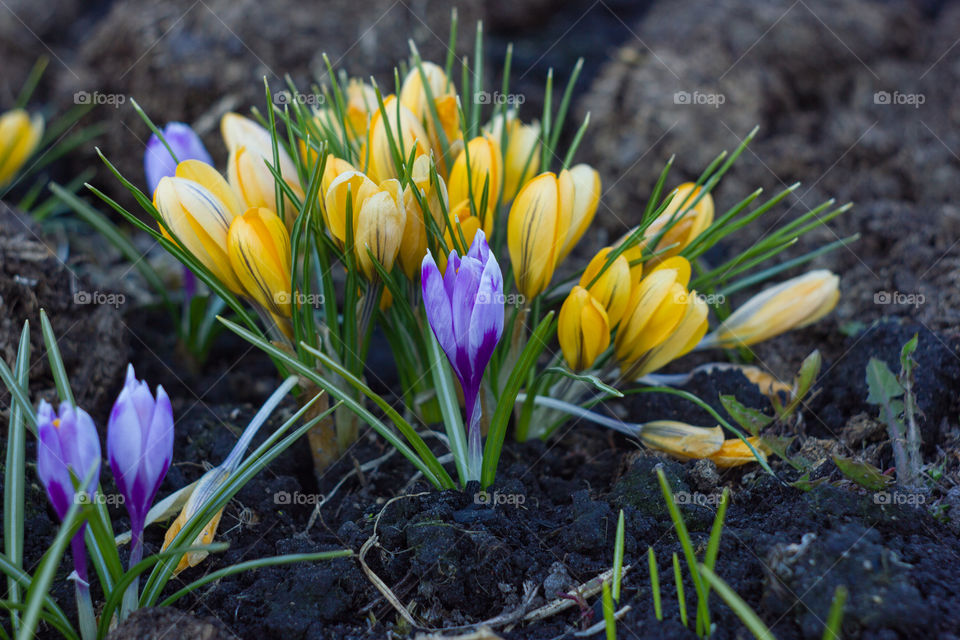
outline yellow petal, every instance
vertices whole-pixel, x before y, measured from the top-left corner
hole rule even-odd
[[[381,264],[387,272],[392,270],[400,245],[406,218],[405,208],[397,201],[399,183],[394,180],[387,180],[381,187],[380,191],[369,196],[362,203],[357,220],[355,239],[355,251],[359,266],[368,280],[375,281],[379,276],[369,253]]]
[[[591,225],[597,210],[601,193],[601,180],[598,172],[588,165],[584,164],[577,164],[568,171],[574,187],[574,196],[572,207],[571,221],[567,235],[560,253],[560,260],[566,257]]]
[[[504,180],[503,201],[508,202],[514,198],[523,184],[538,173],[540,165],[540,149],[539,145],[540,127],[538,123],[526,125],[515,119],[510,119],[507,128],[507,147],[504,156]],[[495,139],[499,140],[501,136],[495,135]]]
[[[291,265],[291,250],[286,228],[278,216],[266,208],[251,208],[241,216],[236,217],[231,224],[228,235],[228,253],[231,265],[247,294],[267,310],[276,315],[287,318],[291,317],[291,303],[292,291],[290,275]]]
[[[757,461],[756,456],[744,442],[738,438],[726,439],[719,450],[708,456],[719,468],[729,468]],[[747,439],[764,461],[771,451],[760,437],[748,437]]]
[[[622,366],[627,367],[634,363],[651,345],[655,345],[666,338],[676,325],[682,312],[678,313],[676,300],[666,300],[670,295],[677,278],[677,271],[668,269],[653,273],[644,278],[638,286],[634,287],[623,318],[620,323],[615,343],[615,353]],[[658,310],[665,302],[669,302],[665,310],[658,314]],[[644,337],[649,327],[653,334]],[[656,316],[655,325],[650,321]]]
[[[366,159],[369,154],[368,167],[368,174],[377,184],[387,179],[399,177],[390,143],[402,157],[405,162],[413,149],[417,156],[428,153],[430,147],[428,135],[415,115],[405,106],[399,103],[395,95],[386,96],[383,112],[378,107],[371,116],[367,143],[360,156]],[[386,121],[382,118],[385,111]],[[386,126],[389,125],[389,134]]]
[[[558,340],[567,363],[572,370],[577,371],[590,368],[602,352],[610,345],[610,330],[606,312],[601,304],[583,287],[575,286],[562,305],[558,319]]]
[[[632,294],[631,272],[627,259],[622,255],[618,256],[602,274],[598,276],[606,263],[612,248],[608,247],[598,252],[587,266],[580,280],[580,286],[587,288],[592,296],[605,308],[611,328],[615,327],[620,321],[626,310]],[[589,285],[596,280],[595,284]]]
[[[680,322],[666,340],[646,353],[638,362],[637,376],[641,377],[655,371],[692,350],[700,341],[706,332],[708,309],[706,303],[693,291],[688,294],[685,312]]]
[[[471,198],[488,236],[492,236],[494,224],[494,216],[502,185],[502,159],[498,143],[489,136],[479,136],[469,141],[465,148],[458,156],[451,170],[448,185],[450,199],[455,202]],[[481,211],[485,190],[486,190],[486,207]]]
[[[36,115],[31,119],[23,109],[13,109],[0,116],[0,187],[5,186],[23,166],[38,146],[44,130],[44,122],[42,116]]]
[[[530,301],[548,286],[557,262],[559,231],[564,229],[560,211],[558,180],[552,172],[546,172],[529,181],[521,190],[511,206],[508,221],[508,246],[518,290]]]
[[[721,450],[724,443],[724,433],[719,425],[712,428],[699,427],[676,421],[662,420],[644,423],[639,436],[641,441],[646,445],[684,459],[708,457]]]

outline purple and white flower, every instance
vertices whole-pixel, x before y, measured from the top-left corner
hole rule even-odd
[[[468,426],[468,446],[472,469],[476,470],[481,455],[480,440],[480,393],[482,377],[492,355],[503,333],[504,313],[503,279],[500,268],[488,245],[482,229],[476,235],[466,255],[461,258],[455,250],[449,253],[445,274],[441,275],[433,256],[428,252],[422,261],[421,272],[422,290],[427,319],[460,382],[464,395]]]

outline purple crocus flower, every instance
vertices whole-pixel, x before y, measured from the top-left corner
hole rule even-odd
[[[177,160],[181,162],[190,159],[195,159],[213,165],[212,159],[199,137],[188,124],[172,122],[166,125],[163,130],[163,135],[175,155]],[[156,134],[152,134],[147,143],[144,159],[144,165],[149,195],[153,195],[160,180],[164,177],[171,177],[175,175],[177,163],[164,144]]]
[[[173,443],[173,417],[170,401],[162,386],[157,386],[155,399],[145,382],[137,380],[132,365],[128,365],[125,384],[112,409],[108,423],[107,446],[110,467],[131,519],[132,551],[130,565],[136,564],[142,557],[142,534],[147,514],[171,462]]]
[[[87,499],[95,493],[98,485],[101,460],[101,448],[96,428],[90,416],[82,409],[73,407],[69,402],[62,402],[58,415],[49,403],[41,401],[37,414],[38,446],[37,473],[59,518],[63,519],[74,502],[85,493]],[[87,584],[87,568],[83,536],[86,525],[85,523],[70,541],[75,569],[84,590]],[[93,476],[86,485],[75,491],[71,473],[81,484],[93,470]]]
[[[480,389],[483,373],[503,333],[504,313],[503,281],[501,270],[486,241],[484,232],[480,230],[476,235],[466,255],[461,258],[455,250],[450,252],[445,274],[441,275],[432,254],[426,253],[421,266],[422,290],[428,321],[461,384],[464,394],[468,426],[468,444],[470,459],[471,479],[479,479],[480,445]]]

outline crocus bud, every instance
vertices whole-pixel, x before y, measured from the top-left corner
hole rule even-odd
[[[839,298],[839,277],[827,270],[816,270],[766,289],[749,300],[732,314],[712,333],[703,340],[699,348],[717,347],[726,348],[752,345],[796,328],[804,327],[820,319],[833,310]]]
[[[275,211],[279,210],[276,195],[276,179],[267,164],[274,165],[273,141],[270,133],[254,121],[234,113],[226,113],[221,120],[221,131],[230,154],[228,161],[228,181],[248,207],[264,207]],[[282,140],[278,140],[278,150],[279,163],[276,168],[284,181],[301,201],[304,196],[295,164],[283,145]],[[296,205],[288,198],[284,198],[284,217],[288,229],[292,229],[297,213]]]
[[[640,357],[636,364],[636,375],[640,377],[650,374],[672,361],[681,357],[691,351],[702,339],[708,329],[708,309],[706,304],[695,290],[688,293],[684,292],[685,304],[685,310],[681,319],[667,339],[662,342]]]
[[[587,230],[594,219],[599,203],[601,192],[601,180],[598,172],[588,165],[584,164],[579,164],[569,169],[569,175],[573,183],[574,191],[574,197],[571,215],[571,220],[567,236],[560,251],[558,263],[566,257]]]
[[[144,157],[144,166],[148,190],[150,194],[154,193],[160,180],[164,177],[170,177],[175,175],[178,161],[196,160],[213,166],[213,161],[200,138],[189,125],[178,122],[170,122],[163,128],[163,136],[170,148],[170,151],[156,134],[152,134],[148,140]]]
[[[502,187],[503,173],[502,167],[503,163],[498,142],[490,136],[478,136],[468,142],[465,149],[459,154],[451,170],[448,183],[449,193],[452,202],[459,202],[463,200],[472,199],[474,207],[483,224],[484,231],[488,236],[493,233],[497,201]],[[485,188],[487,193],[485,209],[481,210],[481,205]]]
[[[513,202],[509,213],[507,241],[518,289],[530,301],[547,288],[559,259],[560,250],[568,236],[574,202],[574,184],[569,172],[564,170],[558,177],[551,172],[545,172],[525,184]]]
[[[436,157],[441,159],[442,155],[439,132],[441,129],[449,143],[460,136],[459,113],[455,87],[449,80],[441,67],[433,63],[423,61],[421,65],[423,72],[423,77],[418,66],[412,66],[405,79],[401,88],[400,101],[416,117],[419,122],[424,123]],[[429,99],[422,79],[425,75],[433,101],[434,110],[431,110]],[[435,109],[439,123],[432,116]]]
[[[359,213],[355,217],[354,247],[359,267],[367,279],[371,281],[379,280],[379,276],[370,255],[378,261],[387,272],[391,271],[400,248],[406,219],[406,211],[403,205],[399,182],[391,179],[383,182],[378,191],[365,198],[360,205]]]
[[[723,431],[719,425],[712,428],[693,426],[682,422],[666,420],[644,423],[641,427],[639,438],[644,444],[650,447],[684,459],[695,458],[706,458],[721,450],[724,443],[724,436]]]
[[[371,179],[378,183],[388,179],[400,177],[395,164],[391,143],[391,137],[396,152],[402,156],[404,163],[415,148],[415,156],[427,154],[430,148],[429,137],[418,119],[405,105],[398,104],[396,95],[390,95],[383,100],[384,109],[375,108],[370,120],[368,138],[361,149],[359,158],[368,158],[367,172]],[[385,111],[386,121],[382,118]]]
[[[287,318],[291,317],[291,252],[290,241],[284,224],[274,212],[264,208],[251,208],[233,220],[228,231],[228,254],[231,265],[247,294],[273,315]]]
[[[164,222],[172,231],[183,248],[200,261],[222,283],[237,294],[243,291],[230,265],[227,253],[227,232],[234,217],[242,212],[241,205],[236,195],[220,174],[210,166],[197,160],[187,160],[178,165],[175,176],[162,178],[154,194],[154,202]],[[161,230],[166,236],[166,230],[161,226]]]
[[[156,387],[156,398],[152,395],[146,382],[137,380],[132,365],[128,365],[125,383],[111,411],[108,424],[107,443],[109,463],[118,489],[124,498],[124,502],[131,519],[131,530],[135,546],[143,531],[146,516],[172,460],[173,446],[173,417],[171,403],[162,386]]]
[[[607,313],[601,303],[593,297],[587,289],[579,285],[574,287],[564,302],[559,313],[557,333],[562,352],[568,365],[572,370],[577,371],[591,368],[597,357],[610,345],[610,326]]]
[[[371,114],[377,111],[378,105],[375,89],[358,78],[351,78],[346,89],[346,122],[348,129],[347,133],[350,141],[357,139],[366,133]]]
[[[671,256],[677,255],[714,221],[714,204],[710,193],[704,194],[697,204],[693,204],[702,189],[693,183],[684,183],[672,191],[673,197],[665,209],[644,232],[644,237],[651,242],[663,231],[663,237],[650,249],[654,252],[663,249],[657,257],[651,260],[652,264]],[[664,233],[663,229],[668,226],[672,219],[672,224]]]
[[[445,274],[441,274],[430,252],[422,260],[421,283],[426,315],[432,330],[459,380],[464,394],[468,420],[468,448],[470,452],[472,475],[479,477],[480,442],[481,438],[479,421],[480,409],[479,395],[483,374],[503,333],[504,306],[502,273],[481,229],[477,233],[467,254],[461,258],[455,250],[450,252]]]
[[[409,279],[414,280],[419,273],[420,265],[428,247],[428,238],[425,214],[433,219],[439,229],[444,229],[443,210],[449,208],[446,190],[443,180],[438,176],[438,189],[433,186],[430,176],[430,159],[426,156],[420,156],[415,161],[410,182],[404,190],[402,198],[404,208],[406,212],[406,219],[398,257],[402,269]],[[419,191],[420,199],[427,208],[426,213],[421,209],[420,204],[414,194],[414,188]]]
[[[23,166],[39,145],[44,129],[44,121],[40,115],[36,115],[31,118],[23,109],[14,109],[4,113],[0,118],[0,187],[6,186]]]
[[[540,123],[524,124],[518,119],[509,114],[507,118],[507,145],[504,155],[504,176],[503,201],[508,202],[514,199],[522,185],[538,173],[540,165],[540,154],[539,139],[541,130]],[[500,140],[500,136],[494,133],[494,139]]]
[[[38,447],[37,452],[37,473],[58,516],[62,521],[74,502],[88,499],[95,493],[98,484],[101,459],[101,448],[96,428],[90,416],[82,409],[73,407],[69,402],[62,402],[58,416],[46,401],[41,401],[37,414]],[[87,581],[86,560],[83,538],[85,523],[71,541],[74,564],[79,577],[85,585]],[[83,483],[92,471],[93,475],[86,484],[75,490],[71,472],[79,483]]]
[[[618,256],[601,274],[601,271],[606,264],[612,248],[607,247],[600,250],[588,264],[580,280],[580,286],[585,287],[606,311],[611,329],[618,325],[626,310],[632,294],[633,286],[631,272],[628,261],[623,255]]]
[[[345,170],[338,174],[330,183],[325,195],[323,211],[326,225],[332,236],[338,241],[341,246],[346,242],[346,221],[348,201],[349,199],[351,215],[355,228],[362,203],[370,195],[378,191],[378,185],[360,171]]]
[[[642,356],[667,339],[679,324],[685,312],[687,301],[684,274],[678,269],[659,269],[646,276],[632,291],[615,340],[615,354],[622,367],[628,368],[638,361]]]

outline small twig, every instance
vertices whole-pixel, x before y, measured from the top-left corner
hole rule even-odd
[[[578,600],[584,600],[600,593],[604,581],[611,581],[615,569],[610,568],[599,575],[553,601],[529,613],[522,618],[524,622],[534,622],[557,614],[575,605]],[[625,565],[622,571],[623,577],[627,574],[632,565]]]
[[[312,528],[320,514],[321,507],[331,500],[348,479],[361,473],[376,469],[394,455],[398,451],[392,447],[385,455],[363,464],[355,467],[344,475],[331,491],[325,495],[317,502],[305,528],[301,535],[306,535]]]

